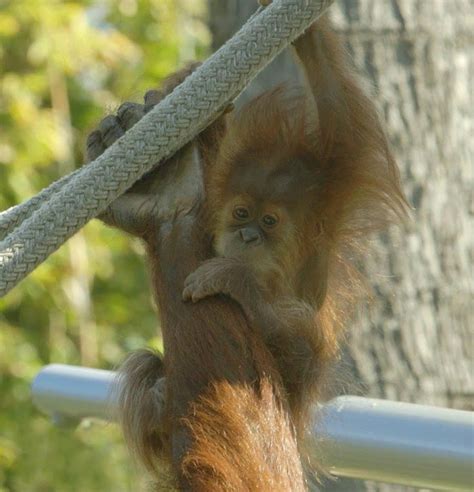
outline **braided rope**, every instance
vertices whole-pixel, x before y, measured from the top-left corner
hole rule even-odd
[[[25,219],[33,214],[38,209],[46,203],[54,194],[58,192],[79,173],[84,168],[80,168],[67,175],[62,177],[45,188],[33,197],[17,206],[14,206],[0,213],[0,240],[2,240],[20,224]]]
[[[80,168],[57,180],[30,199],[16,206],[14,206],[0,213],[0,242],[9,234],[23,221],[30,216],[45,203],[65,185],[73,178],[84,169]],[[259,7],[251,16],[248,20],[248,22],[261,12],[263,7]]]
[[[123,193],[157,162],[171,155],[193,138],[213,120],[217,117],[229,101],[236,97],[252,78],[327,9],[333,0],[276,0],[266,8],[252,18],[222,47],[157,106],[93,162],[55,183],[25,204],[6,211],[0,217],[0,230],[13,230],[0,244],[0,296],[5,294],[91,219],[104,211],[115,198]]]

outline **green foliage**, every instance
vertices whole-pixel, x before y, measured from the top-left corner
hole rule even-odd
[[[0,492],[58,491],[135,491],[140,489],[137,473],[127,456],[116,426],[96,423],[91,426],[83,424],[76,431],[57,429],[31,405],[30,384],[37,371],[45,364],[54,362],[112,368],[122,360],[126,351],[152,343],[160,345],[156,317],[153,311],[142,248],[138,242],[93,221],[0,302]],[[205,23],[205,0],[0,0],[0,210],[22,202],[59,177],[82,164],[82,150],[87,133],[105,113],[113,111],[123,100],[138,100],[145,90],[157,85],[162,78],[188,59],[201,59],[207,55],[209,36]]]

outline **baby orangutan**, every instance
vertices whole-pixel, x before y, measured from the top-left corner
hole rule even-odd
[[[322,18],[294,43],[294,48],[306,75],[309,93],[279,87],[260,96],[227,118],[227,128],[212,159],[206,179],[208,229],[211,233],[216,257],[205,262],[186,279],[182,299],[196,301],[217,294],[228,295],[240,304],[252,326],[261,332],[278,363],[289,401],[294,424],[302,432],[308,421],[307,410],[323,392],[325,372],[337,355],[341,329],[361,291],[361,283],[351,261],[353,254],[360,248],[367,233],[377,229],[404,212],[404,198],[399,186],[398,173],[374,106],[360,88],[347,61],[340,41],[330,29],[327,18]]]

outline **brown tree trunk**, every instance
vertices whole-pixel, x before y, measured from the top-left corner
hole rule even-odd
[[[347,361],[363,394],[368,396],[464,409],[473,409],[474,380],[472,327],[474,320],[472,304],[473,294],[473,166],[473,95],[469,88],[473,76],[474,30],[471,0],[337,0],[330,10],[336,27],[346,39],[357,68],[366,74],[400,165],[404,189],[413,208],[413,221],[376,239],[363,266],[374,292],[374,299],[350,330],[346,353]],[[255,8],[256,0],[210,0],[210,22],[216,48],[236,31]],[[243,98],[248,98],[279,81],[294,78],[297,73],[285,53],[256,79]],[[404,487],[367,484],[362,487],[351,482],[342,481],[331,490],[410,490]]]

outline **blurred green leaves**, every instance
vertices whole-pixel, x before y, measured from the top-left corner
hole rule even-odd
[[[144,261],[143,247],[136,241],[93,221],[4,298],[0,302],[0,492],[59,491],[140,491],[137,473],[127,456],[117,429],[113,425],[97,424],[91,428],[84,425],[75,431],[58,430],[32,407],[30,391],[31,380],[42,365],[57,362],[112,368],[120,362],[127,351],[149,344],[161,347]],[[22,202],[56,179],[82,165],[84,138],[104,114],[112,112],[123,100],[139,100],[142,94],[185,61],[205,58],[210,42],[206,21],[205,0],[0,0],[0,211]]]

